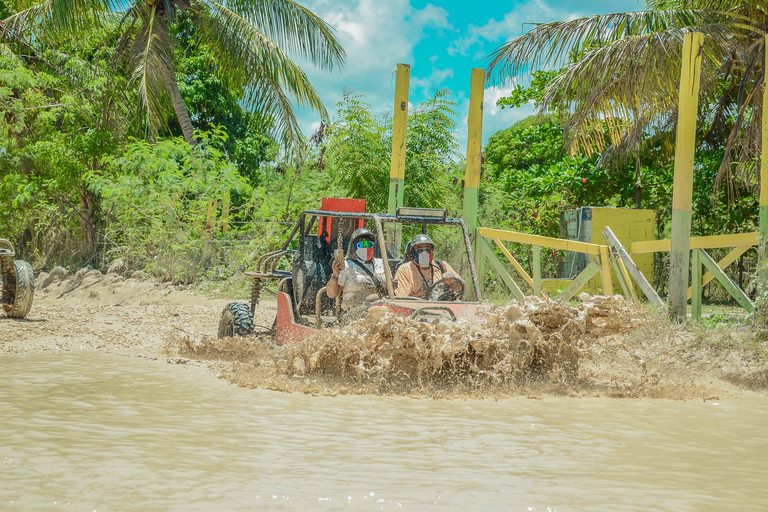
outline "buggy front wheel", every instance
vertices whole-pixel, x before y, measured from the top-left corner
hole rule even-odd
[[[253,316],[249,306],[247,304],[239,302],[235,302],[225,305],[219,325],[218,334],[219,338],[238,336],[245,336],[253,333]]]

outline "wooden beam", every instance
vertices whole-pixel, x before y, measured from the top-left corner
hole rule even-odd
[[[391,161],[388,203],[388,214],[395,214],[398,207],[403,206],[404,180],[406,153],[406,139],[409,93],[410,65],[398,63],[396,70],[396,80],[394,104]],[[387,226],[389,238],[391,254],[395,257],[399,256],[402,228],[400,224],[391,223]]]
[[[630,289],[632,285],[628,275],[624,276],[618,267],[619,263],[623,260],[612,255],[612,263],[615,269],[617,267],[617,278],[625,298],[632,301],[632,296],[630,293]]]
[[[613,296],[613,289],[609,253],[609,248],[606,246],[601,246],[600,256],[601,268],[601,282],[604,296]]]
[[[217,200],[211,199],[208,204],[206,219],[204,229],[207,235],[208,234],[212,233],[214,228],[215,222],[215,215],[217,207]]]
[[[697,249],[701,261],[708,270],[713,273],[715,277],[744,309],[751,313],[754,309],[754,306],[746,294],[730,279],[710,256],[705,251]]]
[[[487,238],[496,239],[512,242],[534,245],[575,252],[592,255],[600,255],[600,245],[574,241],[510,231],[482,227],[477,230],[479,235]]]
[[[477,237],[477,244],[481,258],[485,256],[498,275],[509,289],[512,293],[513,297],[519,300],[523,299],[525,295],[510,275],[496,256],[491,247],[483,237]]]
[[[707,236],[699,237],[692,237],[690,240],[690,249],[707,249],[757,245],[759,242],[759,232],[749,232],[745,233]],[[671,240],[667,239],[662,240],[640,241],[631,243],[631,254],[638,254],[670,251],[671,245]]]
[[[761,153],[760,187],[759,210],[759,223],[760,243],[763,247],[768,241],[768,89],[766,77],[767,74],[764,70],[763,86],[762,117],[761,136],[762,140]],[[763,69],[768,71],[768,36],[764,36],[764,52],[765,60]]]
[[[222,233],[226,235],[228,231],[229,216],[230,210],[230,192],[231,191],[227,190],[224,195],[222,205],[222,211],[220,219],[221,225]]]
[[[691,314],[692,318],[700,318],[702,311],[702,267],[700,255],[700,250],[692,250],[691,262],[692,266],[691,274],[692,278],[692,287],[693,293],[691,299]]]
[[[568,302],[592,277],[600,271],[600,264],[598,264],[597,260],[592,260],[578,276],[568,286],[564,288],[558,296],[558,298]]]
[[[482,155],[482,130],[485,69],[476,68],[471,70],[470,100],[468,118],[468,131],[466,161],[466,168],[464,182],[463,211],[463,218],[470,232],[474,233],[477,226],[478,200],[478,191],[481,171]]]
[[[522,266],[507,249],[499,239],[493,239],[495,243],[517,271],[524,280],[530,285],[531,289],[535,288],[533,280],[524,269]]]
[[[628,272],[638,284],[643,292],[651,303],[665,310],[664,303],[639,269],[613,232],[610,228],[606,226],[602,233],[604,237],[615,253],[621,258],[625,265]]]
[[[627,298],[631,299],[635,304],[639,305],[639,300],[637,296],[633,285],[630,279],[630,276],[624,263],[620,257],[615,259],[619,268],[617,275],[624,280],[629,290],[629,295],[628,293]]]
[[[722,269],[725,269],[741,255],[752,247],[751,245],[746,245],[748,246],[736,247],[716,264]],[[702,286],[703,286],[710,282],[714,277],[711,272],[707,272],[702,278]],[[690,299],[692,296],[692,288],[689,286],[687,298]]]
[[[694,162],[696,126],[702,55],[704,37],[702,33],[693,32],[684,34],[683,50],[681,54],[682,62],[679,95],[673,188],[671,241],[668,302],[670,314],[678,318],[684,318],[687,313],[686,293],[688,286]]]
[[[542,293],[541,288],[541,247],[535,244],[532,248],[532,270],[534,286],[533,287],[533,295],[537,296],[541,296]]]

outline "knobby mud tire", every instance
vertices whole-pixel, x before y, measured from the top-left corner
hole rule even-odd
[[[31,309],[34,295],[35,284],[34,273],[30,264],[24,261],[17,260],[11,265],[10,272],[10,281],[12,289],[13,299],[12,305],[3,305],[6,315],[12,318],[25,318]]]
[[[218,331],[218,338],[231,337],[235,335],[243,336],[252,334],[254,329],[253,318],[250,308],[246,303],[234,302],[226,305],[222,313]]]

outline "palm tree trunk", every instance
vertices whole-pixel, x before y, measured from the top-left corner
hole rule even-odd
[[[197,144],[193,136],[194,130],[190,117],[180,93],[179,87],[174,77],[165,77],[165,83],[166,89],[169,94],[173,107],[184,136],[186,142],[193,146]]]

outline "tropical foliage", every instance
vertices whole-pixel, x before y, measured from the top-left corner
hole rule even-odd
[[[371,112],[370,106],[363,101],[363,96],[345,90],[343,101],[339,103],[337,120],[328,128],[324,157],[327,164],[349,196],[367,198],[368,211],[386,211],[387,207],[391,161],[392,135],[392,115],[378,115]],[[458,156],[458,146],[455,133],[456,122],[455,103],[448,98],[449,91],[441,90],[431,99],[419,105],[409,114],[406,141],[406,151],[404,204],[415,207],[443,207],[445,200],[444,180],[456,174],[456,160]]]
[[[536,69],[566,67],[545,87],[539,103],[540,111],[559,110],[568,114],[563,121],[566,145],[586,153],[604,152],[607,157],[641,153],[646,144],[662,139],[661,144],[670,144],[676,118],[681,49],[684,33],[704,32],[700,119],[709,121],[699,136],[709,148],[722,154],[716,180],[740,181],[742,186],[756,187],[756,165],[760,144],[761,94],[757,94],[765,80],[765,35],[768,25],[764,2],[749,0],[649,0],[646,11],[585,17],[567,21],[539,24],[526,34],[499,47],[489,58],[488,69],[497,82]]]
[[[326,115],[323,103],[305,73],[290,56],[301,58],[328,70],[342,65],[345,55],[331,28],[321,19],[304,7],[290,0],[267,0],[220,3],[213,0],[159,0],[128,2],[97,0],[86,2],[70,2],[17,0],[8,4],[15,13],[3,21],[2,40],[25,52],[34,51],[42,45],[56,45],[74,37],[85,38],[102,29],[114,34],[115,62],[123,65],[132,85],[136,88],[145,132],[153,139],[166,125],[165,104],[170,101],[187,143],[194,143],[192,122],[180,91],[175,60],[179,42],[171,33],[180,26],[207,58],[207,71],[217,75],[229,89],[242,92],[240,100],[259,117],[271,120],[273,133],[294,145],[299,144],[301,131],[291,101]]]

